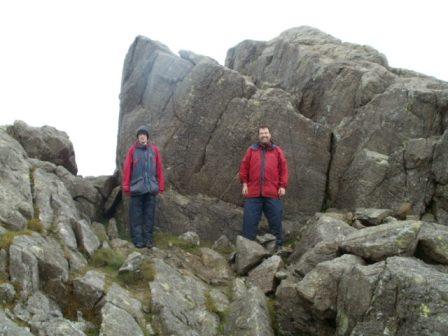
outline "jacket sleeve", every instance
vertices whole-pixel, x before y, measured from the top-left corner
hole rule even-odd
[[[161,155],[159,150],[157,146],[154,146],[154,147],[156,154],[156,170],[157,178],[159,185],[159,192],[162,193],[165,191],[165,180],[163,170],[163,164]]]
[[[123,164],[123,168],[122,187],[124,192],[126,193],[130,193],[130,185],[132,170],[133,157],[133,153],[132,146],[128,151],[125,160]]]
[[[287,162],[286,158],[282,149],[278,148],[279,154],[279,186],[286,189],[288,184],[288,169]]]
[[[249,148],[246,152],[245,156],[244,156],[240,166],[240,169],[239,174],[241,183],[248,183],[249,179],[250,160],[251,156],[251,149]]]

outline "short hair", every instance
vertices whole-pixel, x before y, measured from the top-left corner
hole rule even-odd
[[[263,129],[268,129],[269,131],[269,127],[266,125],[260,125],[258,128],[258,134],[260,130]]]

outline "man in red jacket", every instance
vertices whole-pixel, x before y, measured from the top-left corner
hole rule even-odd
[[[129,213],[131,237],[134,244],[137,248],[141,248],[145,247],[152,248],[153,244],[153,230],[155,214],[156,195],[165,191],[162,159],[159,150],[157,146],[149,143],[149,129],[145,126],[141,126],[137,131],[137,141],[129,148],[124,162],[123,171],[122,185],[124,193],[131,196]]]
[[[243,186],[242,193],[245,198],[244,208],[243,229],[243,237],[254,240],[256,237],[259,221],[263,212],[268,220],[270,232],[276,236],[276,246],[280,247],[283,243],[282,227],[283,207],[281,198],[285,195],[288,181],[288,171],[287,162],[283,150],[272,142],[271,135],[267,126],[261,126],[258,131],[259,142],[249,147],[242,161],[240,168],[240,179]]]

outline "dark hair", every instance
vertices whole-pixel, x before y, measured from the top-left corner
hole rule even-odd
[[[266,125],[260,125],[258,128],[258,134],[260,130],[263,129],[268,129],[269,131],[269,127]]]

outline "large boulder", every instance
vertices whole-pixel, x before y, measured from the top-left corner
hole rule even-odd
[[[342,278],[338,293],[337,335],[370,336],[386,334],[393,336],[404,335],[410,336],[425,335],[444,335],[448,333],[447,305],[448,291],[448,274],[438,270],[433,266],[424,263],[418,259],[405,257],[392,257],[382,262],[366,266],[356,266]]]
[[[333,133],[331,165],[328,172],[326,202],[327,206],[353,209],[357,207],[398,208],[402,202],[409,201],[412,205],[412,213],[422,215],[433,198],[435,182],[431,174],[432,148],[437,138],[447,128],[448,83],[410,71],[390,68],[384,55],[369,46],[347,43],[311,27],[303,26],[289,29],[270,41],[244,41],[229,50],[226,59],[226,66],[250,77],[257,86],[263,88],[280,88],[290,93],[300,113],[318,123],[331,129]],[[438,168],[445,165],[441,151],[434,153],[436,171],[442,171]]]
[[[21,121],[15,121],[14,124],[8,127],[8,133],[18,141],[22,145],[29,157],[38,159],[44,161],[48,161],[58,165],[64,166],[70,172],[75,175],[77,174],[77,168],[73,146],[68,136],[65,132],[57,130],[56,128],[50,126],[32,127]]]
[[[241,236],[237,236],[236,243],[236,251],[235,264],[237,273],[243,275],[247,273],[251,269],[259,264],[265,258],[271,254],[262,246],[256,242],[245,238]]]
[[[161,259],[155,258],[153,261],[153,266],[154,280],[150,283],[152,311],[155,313],[155,325],[165,334],[183,336],[217,335],[218,331],[219,319],[217,315],[210,311],[206,304],[208,289],[207,285],[196,277],[187,274],[183,274],[177,269],[168,264]]]
[[[422,226],[422,222],[409,220],[410,221],[399,221],[388,223],[378,226],[365,228],[348,235],[341,243],[341,250],[360,256],[367,260],[380,261],[390,256],[399,255],[405,255],[410,256],[414,254],[418,240],[418,235]]]
[[[196,62],[184,53],[180,57],[171,52],[166,46],[139,35],[131,46],[125,60],[120,98],[120,113],[117,152],[117,169],[121,170],[126,151],[135,139],[135,130],[142,122],[151,125],[151,138],[162,150],[169,184],[182,194],[202,194],[235,204],[240,204],[240,185],[236,173],[247,147],[256,140],[257,126],[262,123],[269,123],[277,143],[283,147],[290,164],[290,188],[285,202],[288,216],[294,213],[312,213],[321,209],[325,193],[327,167],[330,160],[330,133],[327,128],[299,114],[291,95],[280,89],[257,90],[254,84],[238,73],[213,62]]]

